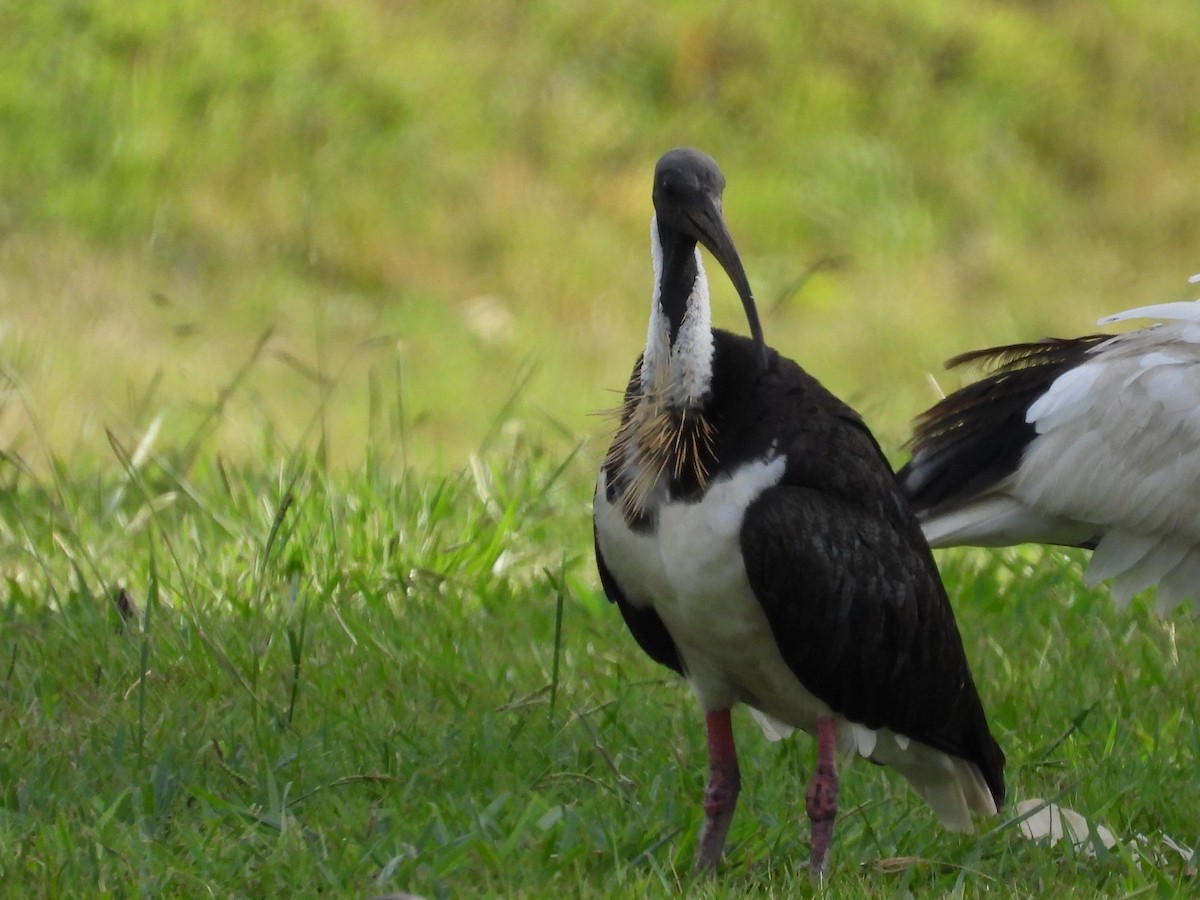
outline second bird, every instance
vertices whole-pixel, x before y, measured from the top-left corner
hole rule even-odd
[[[721,857],[741,784],[730,715],[733,705],[744,703],[771,737],[798,727],[817,737],[817,763],[805,800],[812,827],[811,872],[823,878],[838,801],[837,755],[855,753],[899,770],[949,830],[971,832],[971,813],[995,814],[1003,799],[1003,755],[990,732],[946,594],[918,522],[898,492],[892,469],[860,417],[793,362],[765,345],[750,286],[722,213],[723,177],[714,160],[693,149],[676,149],[661,157],[654,172],[651,244],[655,278],[646,348],[631,373],[617,433],[600,470],[594,503],[597,564],[604,588],[646,654],[687,678],[706,717],[709,775],[696,866],[711,870]],[[712,328],[708,288],[698,244],[706,247],[728,275],[743,302],[751,337]]]
[[[970,352],[951,359],[947,367],[982,364],[992,369],[986,376],[951,393],[916,419],[911,458],[898,475],[902,490],[917,513],[928,541],[935,547],[962,545],[1001,546],[1034,541],[1093,549],[1083,580],[1090,586],[1112,577],[1112,597],[1122,607],[1149,585],[1157,584],[1157,609],[1164,617],[1186,600],[1200,613],[1200,332],[1200,300],[1141,307],[1101,318],[1100,324],[1156,317],[1160,323],[1118,335],[1095,334],[1071,339],[1052,338]]]

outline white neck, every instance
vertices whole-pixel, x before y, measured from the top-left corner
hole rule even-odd
[[[713,343],[708,285],[699,249],[696,249],[697,276],[688,300],[684,318],[673,345],[670,339],[669,323],[661,307],[663,258],[656,218],[651,219],[651,248],[654,272],[654,287],[646,347],[643,358],[641,376],[643,392],[669,407],[679,409],[696,407],[709,391],[712,377]]]

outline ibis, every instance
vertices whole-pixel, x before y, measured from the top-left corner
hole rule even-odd
[[[995,814],[1004,797],[1004,755],[991,734],[944,588],[915,516],[899,493],[893,472],[864,421],[799,366],[765,344],[751,288],[723,216],[724,177],[713,159],[693,149],[674,149],[660,158],[653,174],[651,240],[654,281],[646,347],[632,370],[614,439],[601,465],[594,498],[595,552],[602,586],[644,652],[686,678],[705,716],[709,770],[695,868],[712,871],[722,855],[741,784],[730,709],[743,703],[769,737],[780,738],[796,727],[816,736],[816,763],[804,804],[812,829],[809,869],[815,878],[824,878],[838,800],[838,761],[857,755],[897,769],[951,831],[971,832],[972,813]],[[741,299],[751,336],[714,329],[701,246],[722,266]]]
[[[1098,324],[1157,318],[1158,324],[1119,334],[1094,334],[1068,339],[1053,338],[969,352],[951,359],[946,366],[983,365],[986,376],[951,393],[917,418],[911,443],[912,457],[898,474],[904,493],[917,512],[928,542],[935,547],[958,545],[1002,546],[1030,542],[1090,548],[1093,552],[1084,576],[1090,586],[1112,578],[1112,599],[1120,605],[1157,582],[1157,610],[1164,617],[1186,599],[1200,612],[1200,301],[1183,301],[1145,306],[1104,317]]]

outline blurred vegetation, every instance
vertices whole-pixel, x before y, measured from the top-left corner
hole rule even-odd
[[[897,451],[910,417],[934,397],[924,377],[952,353],[975,346],[1090,329],[1099,314],[1186,294],[1186,277],[1199,268],[1200,148],[1200,6],[1191,1],[907,2],[660,4],[515,2],[180,2],[51,0],[0,8],[0,362],[9,389],[0,398],[0,448],[26,456],[107,453],[103,426],[132,442],[153,425],[173,435],[215,426],[222,453],[237,457],[266,436],[288,446],[320,437],[331,459],[354,462],[371,435],[402,424],[404,460],[434,467],[456,464],[502,425],[573,436],[606,432],[608,423],[587,414],[613,405],[642,340],[650,282],[646,234],[651,165],[665,148],[688,143],[713,153],[727,173],[726,211],[762,306],[769,340],[857,405]],[[721,278],[715,286],[718,324],[743,329],[735,297]]]

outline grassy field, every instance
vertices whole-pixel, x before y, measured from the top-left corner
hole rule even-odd
[[[181,472],[167,460],[118,449],[123,463],[90,474],[8,475],[0,492],[0,544],[6,580],[0,623],[0,896],[369,896],[404,889],[424,896],[784,896],[809,893],[803,795],[815,749],[807,736],[769,745],[746,716],[736,718],[746,783],[725,866],[712,884],[688,883],[705,773],[702,720],[688,689],[644,658],[596,587],[588,545],[588,488],[594,456],[516,442],[446,478],[395,477],[380,463],[337,475],[305,456]],[[949,835],[895,774],[860,763],[843,772],[843,810],[834,847],[829,896],[1192,896],[1197,870],[1166,842],[1197,846],[1196,775],[1200,737],[1191,711],[1200,688],[1200,630],[1191,618],[1159,623],[1143,597],[1129,612],[1114,611],[1103,592],[1081,589],[1077,558],[1058,552],[958,553],[943,556],[946,576],[993,727],[1008,756],[1009,809],[974,838]],[[1112,830],[1121,843],[1098,854],[1025,840],[1014,821],[1017,800],[1051,799]]]
[[[725,209],[762,306],[768,339],[857,405],[898,460],[909,417],[934,398],[925,375],[959,349],[1081,330],[1107,311],[1184,296],[1200,243],[1199,6],[1191,2],[905,3],[662,5],[521,3],[54,2],[0,5],[0,897],[356,896],[779,896],[809,893],[803,797],[814,746],[804,737],[773,746],[736,718],[746,786],[719,879],[689,883],[705,771],[702,720],[687,689],[643,657],[598,589],[590,549],[590,490],[611,422],[592,413],[615,405],[645,331],[650,170],[661,150],[687,142],[715,154],[729,178]],[[1198,846],[1200,622],[1183,614],[1160,623],[1147,596],[1123,612],[1080,584],[1078,554],[1028,549],[940,555],[981,693],[1009,762],[1010,807],[973,839],[946,834],[895,775],[861,763],[846,770],[829,896],[1193,896],[1200,882],[1180,851]],[[1051,799],[1112,830],[1119,845],[1094,853],[1022,838],[1014,803]],[[733,292],[715,282],[717,323],[743,328]]]

